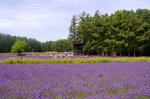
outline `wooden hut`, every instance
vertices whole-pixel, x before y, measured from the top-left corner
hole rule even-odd
[[[83,47],[84,43],[84,40],[76,40],[72,41],[72,42],[74,50],[74,54],[77,55],[84,55]]]

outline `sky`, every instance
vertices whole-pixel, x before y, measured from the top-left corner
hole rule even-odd
[[[0,0],[0,33],[3,33],[18,36],[26,37],[30,38],[34,38],[42,42],[49,41],[54,41],[67,38],[69,33],[69,27],[71,23],[72,16],[81,14],[84,11],[89,14],[92,15],[94,14],[96,10],[100,10],[98,11],[103,14],[106,13],[110,14],[113,13],[118,10],[124,10],[122,9],[131,10],[135,10],[139,8],[144,9],[150,9],[150,0]]]

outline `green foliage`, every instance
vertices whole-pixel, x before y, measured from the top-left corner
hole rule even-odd
[[[72,51],[72,44],[70,40],[65,39],[61,39],[61,40],[54,41],[50,41],[43,43],[43,51],[52,51],[63,52],[67,52]]]
[[[11,48],[11,46],[15,43],[16,37],[15,36],[5,35],[7,34],[0,33],[0,52],[2,53],[6,52],[10,52]]]
[[[27,42],[25,41],[17,40],[13,46],[12,45],[11,52],[16,53],[17,53],[20,57],[21,53],[25,52],[27,46]]]
[[[41,52],[42,50],[42,46],[41,42],[40,42],[35,39],[29,38],[28,40],[27,38],[28,46],[27,51],[30,52],[30,51],[33,52]]]
[[[17,40],[21,40],[22,42],[22,40],[27,42],[28,44],[27,48],[26,46],[26,51],[30,52],[33,51],[39,52],[42,51],[42,46],[41,42],[38,41],[34,39],[30,38],[29,39],[25,37],[19,37],[13,36],[6,34],[0,33],[0,52],[6,53],[7,52],[11,52],[11,48]]]
[[[68,39],[73,40],[79,39],[77,37],[77,23],[78,19],[77,16],[74,15],[72,18],[70,27],[69,28],[69,34]]]
[[[70,40],[60,40],[56,41],[56,42],[55,46],[52,46],[56,49],[53,51],[63,52],[67,51],[71,51],[72,49],[72,45]]]
[[[82,50],[86,52],[109,53],[113,52],[117,52],[121,54],[130,56],[131,51],[132,52],[132,56],[136,56],[136,52],[139,55],[146,55],[143,53],[147,53],[147,55],[150,55],[150,52],[148,51],[150,42],[150,10],[146,9],[139,9],[136,11],[131,10],[129,11],[125,10],[117,11],[113,14],[109,15],[107,13],[105,14],[99,14],[99,11],[96,11],[94,15],[95,16],[89,16],[91,15],[85,13],[85,12],[80,15],[79,14],[79,19],[78,23],[77,28],[78,38],[83,39],[85,44],[84,45]]]
[[[41,42],[37,40],[32,38],[20,37],[13,36],[1,33],[0,34],[0,53],[6,53],[11,52],[11,48],[15,43],[18,40],[22,41],[26,41],[28,43],[26,47],[26,51],[29,52],[39,52],[44,51],[42,52],[47,51],[60,51],[60,52],[64,51],[68,52],[66,51],[72,51],[72,44],[70,40],[66,39],[59,40],[55,41],[51,41]]]

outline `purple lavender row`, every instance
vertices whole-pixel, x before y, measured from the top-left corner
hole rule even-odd
[[[150,62],[138,62],[136,63],[96,63],[74,64],[64,64],[66,63],[60,64],[0,64],[0,95],[1,99],[150,99]]]
[[[36,58],[41,59],[48,59],[53,57],[47,56],[0,56],[0,60],[12,58],[20,58],[18,59],[25,58],[35,58],[38,59]]]
[[[45,59],[54,58],[54,56],[0,56],[0,60],[12,58],[21,58],[19,59],[24,58],[34,58]],[[95,58],[99,56],[70,56],[68,57],[57,57],[60,58]]]
[[[105,57],[97,56],[66,56],[68,57],[64,56],[0,56],[0,60],[12,58],[20,58],[18,59],[25,58],[31,58],[42,59],[46,59],[59,58],[103,58]],[[118,58],[116,57],[108,57],[111,58]]]

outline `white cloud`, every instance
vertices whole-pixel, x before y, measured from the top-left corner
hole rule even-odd
[[[57,20],[57,18],[61,16],[61,14],[57,13],[44,13],[46,14],[42,13],[38,13],[34,14],[33,12],[33,14],[29,13],[22,13],[18,14],[14,16],[13,16],[10,18],[0,18],[0,26],[1,30],[3,28],[31,28],[35,29],[34,28],[36,29],[41,27],[45,25],[47,25],[47,23],[45,22],[51,23]]]
[[[23,18],[14,20],[8,19],[0,19],[0,28],[2,29],[9,28],[7,29],[12,28],[30,28],[28,27],[33,28],[38,28],[40,24],[38,23],[40,22],[36,21],[36,18],[35,20],[33,16],[32,18],[28,16],[28,20],[27,18]]]
[[[150,8],[149,3],[150,5],[150,0],[1,0],[0,3],[0,14],[1,12],[0,19],[0,32],[12,33],[12,32],[17,34],[18,35],[23,36],[21,35],[26,35],[29,37],[33,37],[37,38],[42,41],[55,40],[59,39],[64,38],[68,35],[68,30],[72,16],[72,15],[77,14],[79,14],[84,11],[93,15],[93,13],[97,10],[99,10],[101,14],[102,13],[112,13],[117,10],[126,9],[131,10],[129,9],[146,8]]]

